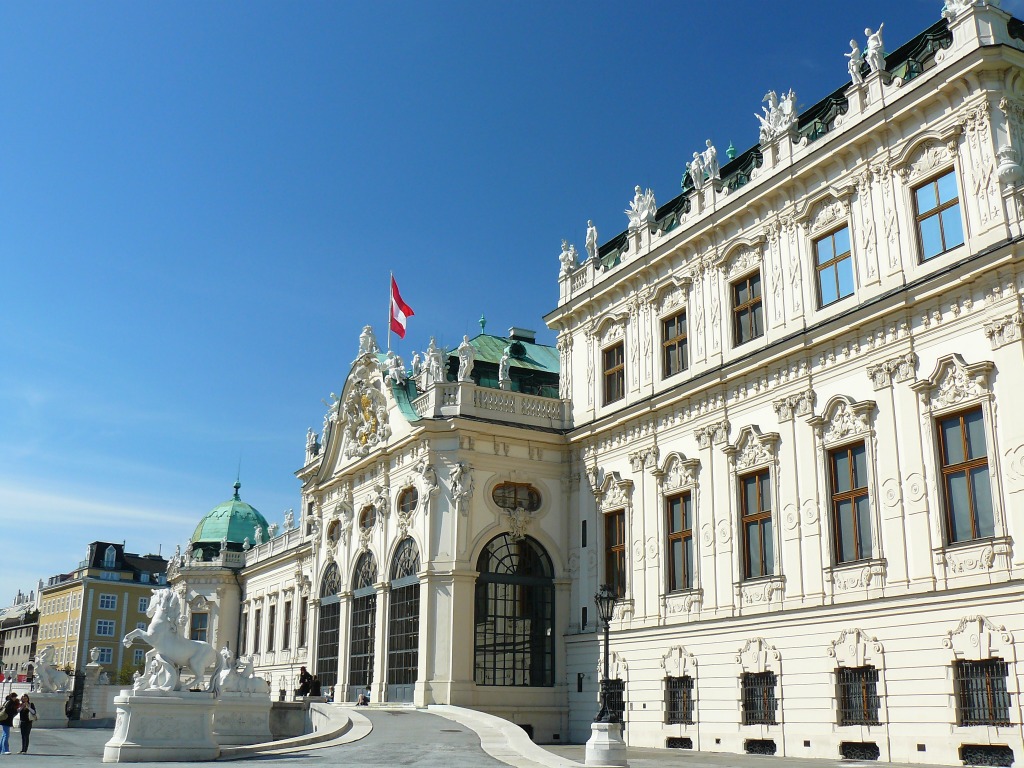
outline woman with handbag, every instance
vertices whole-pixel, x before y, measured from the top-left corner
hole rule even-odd
[[[30,701],[28,694],[24,694],[21,698],[19,713],[20,715],[20,725],[22,746],[21,753],[27,753],[31,730],[34,723],[38,718],[35,706]]]
[[[9,744],[10,730],[15,715],[19,709],[18,699],[17,694],[12,692],[5,699],[2,709],[0,709],[0,738],[0,754],[10,754]]]

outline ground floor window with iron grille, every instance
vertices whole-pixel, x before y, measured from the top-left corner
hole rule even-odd
[[[617,717],[618,721],[625,724],[625,684],[623,680],[617,678],[608,680],[607,695],[607,706],[611,715]]]
[[[877,693],[878,671],[875,667],[869,665],[855,668],[841,667],[837,669],[837,689],[838,725],[879,725],[879,699]]]
[[[744,673],[741,678],[742,698],[742,716],[744,725],[761,724],[773,725],[777,723],[777,700],[775,692],[776,680],[776,673],[769,671],[759,673]]]
[[[1000,658],[979,661],[961,660],[954,662],[954,678],[958,709],[958,724],[962,726],[976,726],[987,725],[1006,726],[1010,725],[1009,709],[1010,705],[1010,698],[1007,687],[1008,664]]]
[[[694,684],[693,678],[689,676],[665,678],[666,711],[665,716],[665,724],[694,724],[693,716],[694,702],[693,698]]]
[[[552,562],[542,546],[532,538],[502,534],[489,542],[479,558],[477,568],[479,575],[475,590],[474,621],[475,625],[474,680],[479,685],[514,686],[554,686],[554,587]]]

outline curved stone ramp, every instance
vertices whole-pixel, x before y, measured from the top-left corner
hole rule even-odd
[[[347,744],[358,741],[368,735],[374,728],[368,719],[348,708],[324,703],[313,703],[310,707],[310,713],[316,730],[307,734],[260,744],[237,746],[226,746],[221,748],[220,761],[244,759],[259,756],[279,755]]]
[[[582,768],[583,764],[552,753],[534,743],[523,729],[516,724],[493,715],[478,711],[450,705],[431,705],[426,708],[429,713],[439,715],[459,723],[472,730],[480,737],[481,747],[488,755],[500,761],[518,768]]]

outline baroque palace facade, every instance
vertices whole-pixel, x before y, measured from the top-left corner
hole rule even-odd
[[[293,685],[296,666],[305,663],[341,700],[370,685],[373,699],[477,707],[521,723],[540,741],[586,741],[601,675],[593,595],[604,582],[617,591],[609,673],[629,745],[954,764],[967,760],[1001,765],[1024,754],[1017,642],[1024,642],[1021,580],[1024,575],[1024,411],[1011,393],[1024,386],[1022,237],[1024,217],[1024,25],[989,3],[950,0],[933,27],[885,56],[879,30],[849,53],[851,81],[799,114],[793,92],[767,95],[759,144],[719,165],[714,146],[693,156],[679,196],[659,208],[651,191],[635,190],[626,230],[599,247],[591,229],[583,262],[564,247],[557,308],[544,319],[557,334],[557,350],[514,328],[504,338],[483,333],[450,352],[431,346],[407,365],[379,349],[369,328],[321,433],[307,435],[300,513],[278,530],[195,542],[171,562],[169,580],[196,610],[241,617],[207,626],[212,640],[254,655],[258,670]]]

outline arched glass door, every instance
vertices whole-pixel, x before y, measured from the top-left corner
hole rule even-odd
[[[552,562],[542,546],[530,537],[513,538],[510,534],[501,534],[487,544],[478,561],[479,574],[475,592],[475,643],[474,680],[479,685],[510,686],[554,686],[554,587]]]
[[[333,562],[325,572],[321,583],[318,627],[316,676],[325,690],[337,684],[338,678],[340,619],[340,604],[338,594],[340,583],[340,572]]]
[[[364,552],[357,562],[353,578],[353,599],[351,621],[349,661],[349,691],[348,700],[354,700],[360,691],[371,685],[373,677],[376,604],[376,595],[374,585],[377,579],[377,565],[372,553]]]
[[[418,659],[419,582],[417,574],[420,562],[418,548],[412,538],[406,538],[399,545],[392,564],[390,587],[387,665],[387,701],[412,701],[417,675]]]

